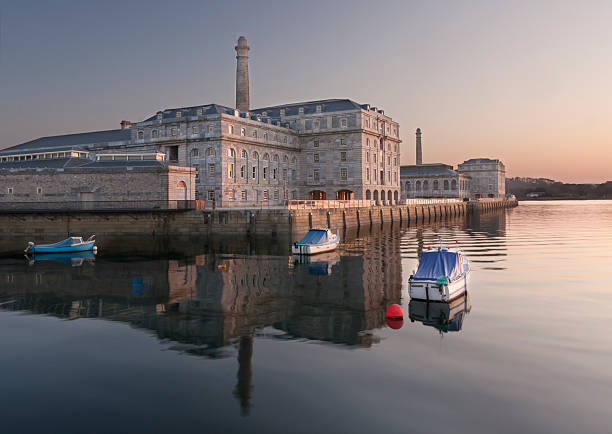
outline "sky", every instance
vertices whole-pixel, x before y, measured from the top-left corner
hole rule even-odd
[[[612,1],[375,1],[265,1],[136,1],[0,0],[0,149],[43,136],[119,128],[120,120],[141,121],[160,109],[216,103],[233,107],[235,100],[235,40],[243,34],[250,45],[251,107],[332,98],[348,98],[382,108],[400,124],[402,164],[415,164],[415,128],[423,129],[424,162],[442,162],[455,165],[471,157],[499,158],[505,163],[508,176],[546,177],[568,182],[600,183],[612,179],[612,24]]]

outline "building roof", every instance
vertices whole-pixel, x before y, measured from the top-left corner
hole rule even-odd
[[[286,104],[254,109],[250,111],[251,113],[260,114],[266,111],[267,117],[275,118],[279,118],[281,109],[285,110],[284,116],[298,116],[300,107],[304,108],[304,114],[315,114],[317,106],[321,106],[321,113],[325,113],[352,110],[359,110],[363,108],[363,106],[349,99],[327,99],[325,100],[311,101]]]
[[[80,133],[56,136],[43,137],[4,149],[0,151],[0,155],[5,154],[13,154],[21,152],[46,151],[53,151],[61,149],[72,149],[85,146],[105,143],[129,141],[131,137],[131,131],[128,129],[118,129],[116,130],[110,130]]]
[[[177,119],[176,115],[179,110],[181,113],[181,118],[198,116],[197,111],[202,108],[202,115],[221,114],[234,114],[234,110],[233,108],[217,104],[209,104],[207,105],[203,105],[188,107],[169,108],[161,111],[162,115],[162,119]],[[157,119],[157,113],[142,121],[145,122],[152,121]]]
[[[164,162],[157,160],[104,160],[100,161],[92,161],[80,167],[87,168],[115,168],[138,167],[166,167],[166,164]]]
[[[498,159],[480,158],[473,158],[467,160],[460,164],[473,164],[492,163],[498,163],[502,162]]]
[[[453,167],[449,165],[441,163],[434,163],[432,164],[414,165],[400,166],[400,176],[451,176],[456,175],[459,173],[453,169]]]
[[[81,167],[92,161],[87,158],[80,158],[72,157],[70,158],[44,159],[17,161],[4,162],[0,163],[0,170],[17,170],[21,169],[25,170],[32,169],[58,169],[74,167]]]

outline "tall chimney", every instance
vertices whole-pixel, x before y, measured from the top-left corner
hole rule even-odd
[[[416,134],[416,164],[421,166],[422,162],[422,152],[421,133],[421,129],[417,127]]]
[[[250,48],[248,47],[246,38],[242,35],[238,40],[237,46],[235,48],[237,53],[236,86],[236,108],[241,112],[249,112],[249,86],[248,63],[248,52]]]

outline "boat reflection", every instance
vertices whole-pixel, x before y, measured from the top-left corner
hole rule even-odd
[[[412,299],[409,303],[409,317],[412,322],[418,321],[423,323],[423,325],[435,328],[441,333],[457,332],[462,329],[464,319],[471,310],[471,305],[469,295],[467,292],[449,303],[433,302]]]
[[[61,253],[39,254],[25,255],[25,257],[28,261],[28,265],[33,266],[36,262],[45,261],[53,261],[74,267],[79,267],[86,263],[95,261],[95,251],[82,251],[84,252]]]
[[[311,275],[331,275],[333,266],[340,262],[340,257],[339,253],[334,251],[334,252],[323,253],[315,256],[305,255],[293,255],[293,262],[295,267],[306,267]]]

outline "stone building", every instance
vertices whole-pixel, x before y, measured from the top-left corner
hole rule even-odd
[[[42,138],[16,146],[4,151],[7,155],[25,151],[54,152],[62,148],[95,154],[154,151],[165,153],[169,164],[195,168],[197,173],[195,190],[196,198],[214,201],[220,206],[235,206],[268,203],[280,204],[289,199],[367,199],[396,204],[400,198],[400,126],[380,109],[346,99],[332,99],[289,104],[253,109],[249,105],[248,46],[245,37],[240,37],[237,47],[236,108],[214,104],[161,110],[140,122],[121,121],[121,129]]]
[[[498,159],[480,158],[473,158],[465,161],[458,165],[458,172],[466,176],[469,176],[472,180],[472,197],[475,198],[501,198],[505,197],[506,190],[505,185],[505,180],[506,176],[504,164]]]

